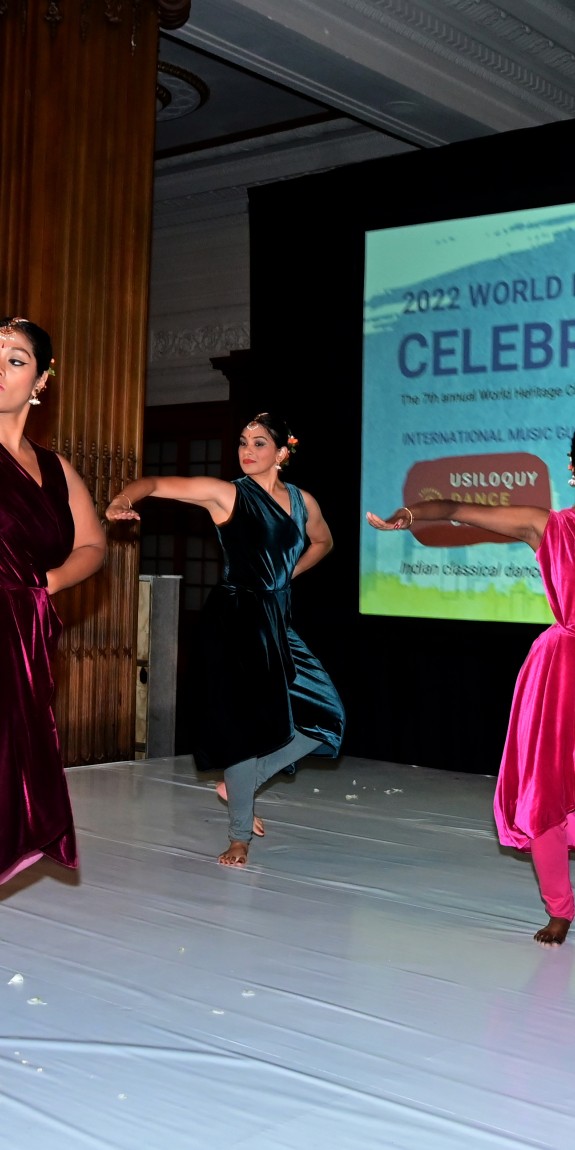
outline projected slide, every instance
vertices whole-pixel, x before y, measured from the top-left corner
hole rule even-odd
[[[365,614],[493,621],[546,622],[551,618],[534,554],[523,544],[511,543],[493,534],[450,523],[419,525],[414,532],[379,533],[364,522],[366,510],[387,515],[398,506],[432,498],[448,498],[460,503],[508,506],[519,503],[560,508],[575,502],[575,488],[568,487],[568,452],[575,423],[575,204],[370,231],[366,236],[365,262],[360,610]]]

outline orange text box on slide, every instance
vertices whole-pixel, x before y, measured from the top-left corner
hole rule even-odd
[[[406,477],[403,492],[405,506],[432,499],[450,499],[457,504],[498,507],[524,505],[551,508],[551,491],[548,467],[541,458],[529,453],[511,452],[498,454],[454,456],[418,462],[412,466]],[[488,542],[508,543],[508,537],[478,528],[449,522],[427,523],[414,522],[412,534],[424,545],[434,547],[456,547]]]

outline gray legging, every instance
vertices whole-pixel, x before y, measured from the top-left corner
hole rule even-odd
[[[319,745],[319,741],[296,731],[293,739],[284,747],[265,756],[250,758],[234,764],[224,771],[224,777],[228,799],[230,821],[229,826],[229,837],[231,841],[250,842],[253,833],[254,801],[257,790],[272,776],[287,766],[308,754]]]

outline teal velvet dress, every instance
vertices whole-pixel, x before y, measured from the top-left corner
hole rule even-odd
[[[217,530],[225,561],[222,582],[211,591],[201,616],[197,648],[193,656],[197,672],[195,689],[193,754],[199,770],[221,770],[251,757],[267,755],[289,744],[297,729],[317,741],[317,754],[333,758],[339,755],[345,719],[342,703],[327,673],[291,627],[290,602],[292,572],[305,547],[307,511],[300,489],[287,483],[292,512],[288,514],[259,484],[247,476],[235,481],[236,499],[231,518]]]

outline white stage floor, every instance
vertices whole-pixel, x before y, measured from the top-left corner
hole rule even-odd
[[[499,850],[490,818],[494,779],[346,758],[338,767],[305,765],[293,780],[281,775],[259,802],[269,833],[253,843],[247,870],[219,867],[215,856],[226,844],[226,811],[207,776],[196,776],[190,758],[78,768],[68,773],[81,853],[80,878],[44,862],[1,888],[0,975],[0,1148],[8,1150],[243,1150],[510,1150],[525,1147],[565,1148],[573,1145],[575,1109],[574,934],[560,950],[542,950],[530,938],[545,919],[529,860]]]

